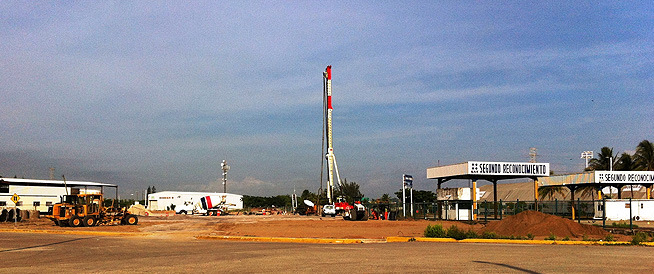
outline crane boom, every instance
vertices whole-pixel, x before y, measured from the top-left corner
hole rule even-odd
[[[326,109],[324,112],[327,117],[326,120],[327,124],[326,126],[327,130],[326,132],[327,150],[326,157],[328,164],[328,173],[327,196],[330,204],[333,203],[334,174],[336,171],[337,181],[340,185],[340,177],[338,173],[338,169],[336,163],[333,146],[332,131],[332,110],[333,112],[332,103],[331,74],[331,66],[328,66],[323,74],[324,80],[325,81],[323,99],[326,100]]]

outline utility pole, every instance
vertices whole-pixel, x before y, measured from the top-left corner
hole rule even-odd
[[[55,178],[55,174],[54,176],[55,170],[55,168],[54,167],[50,167],[49,170],[49,178],[50,180],[54,180]]]
[[[227,193],[226,189],[227,177],[227,173],[230,168],[229,164],[228,166],[226,160],[223,160],[221,163],[222,174],[223,178],[222,179],[223,189],[223,193]]]

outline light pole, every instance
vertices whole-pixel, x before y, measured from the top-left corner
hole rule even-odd
[[[223,177],[222,182],[224,190],[223,193],[227,193],[226,191],[227,173],[230,168],[229,164],[228,166],[226,160],[223,160],[221,163],[222,175]]]
[[[590,158],[591,160],[593,157],[593,151],[585,151],[581,153],[581,158],[584,159],[585,159],[585,168],[588,168],[588,163]]]

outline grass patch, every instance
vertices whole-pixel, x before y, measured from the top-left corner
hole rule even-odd
[[[629,228],[633,227],[634,228],[638,228],[638,225],[632,224],[630,227],[630,224],[625,221],[621,221],[619,222],[615,222],[611,224],[611,227],[618,228]]]

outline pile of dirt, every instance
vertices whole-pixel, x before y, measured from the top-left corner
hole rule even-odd
[[[148,212],[148,211],[143,205],[139,204],[136,204],[129,207],[128,212],[131,214],[143,216],[146,216],[146,212]]]
[[[525,236],[529,234],[536,236],[550,236],[551,233],[558,238],[563,237],[581,237],[585,235],[589,237],[594,236],[605,237],[608,233],[600,227],[590,225],[580,224],[574,221],[556,216],[534,211],[525,211],[516,215],[507,217],[500,221],[488,223],[483,231],[493,232],[499,235],[506,236],[514,235],[515,236]]]

